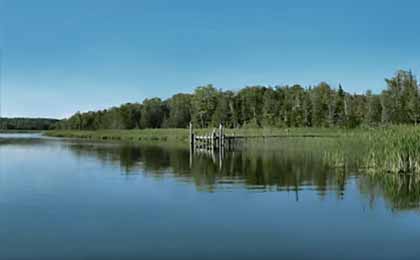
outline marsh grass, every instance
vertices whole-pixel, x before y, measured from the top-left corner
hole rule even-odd
[[[420,129],[413,126],[392,126],[394,127],[368,129],[352,131],[342,134],[335,142],[335,148],[325,151],[325,159],[329,161],[333,165],[338,166],[345,165],[350,163],[371,173],[376,174],[390,173],[399,174],[405,174],[420,173]]]
[[[377,170],[398,173],[415,173],[420,172],[420,129],[416,127],[401,126],[397,127],[393,127],[385,129],[379,129],[375,131],[370,131],[367,136],[370,151],[368,161],[370,168]]]

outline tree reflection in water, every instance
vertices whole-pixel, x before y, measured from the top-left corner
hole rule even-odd
[[[297,201],[301,191],[315,191],[321,200],[329,193],[335,193],[338,200],[344,198],[347,185],[349,181],[356,181],[360,191],[367,196],[373,204],[379,195],[386,200],[392,209],[399,210],[420,208],[420,181],[418,176],[401,176],[391,175],[386,177],[361,174],[356,165],[349,162],[340,167],[336,167],[323,158],[323,153],[316,149],[272,149],[244,149],[240,151],[225,152],[221,161],[220,154],[209,152],[196,152],[191,155],[189,150],[183,146],[171,146],[120,144],[111,144],[76,142],[65,145],[77,157],[94,157],[103,164],[120,165],[122,173],[129,175],[140,174],[149,175],[155,178],[164,178],[170,176],[180,181],[194,183],[198,190],[209,192],[242,188],[257,192],[280,191],[293,192]]]

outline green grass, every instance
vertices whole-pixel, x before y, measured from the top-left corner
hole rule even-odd
[[[370,173],[382,175],[386,173],[401,174],[407,174],[420,173],[420,128],[413,126],[391,126],[393,127],[367,129],[361,130],[349,131],[336,139],[335,145],[335,149],[330,149],[326,155],[326,159],[336,165],[345,165],[351,162],[357,162],[358,167],[368,170]]]
[[[145,129],[143,130],[108,130],[88,131],[66,130],[56,130],[48,131],[44,133],[47,136],[53,137],[70,138],[87,139],[107,141],[120,141],[143,142],[151,142],[149,141],[158,142],[187,142],[188,138],[188,131],[185,129]]]
[[[399,126],[385,129],[380,129],[364,134],[364,138],[367,139],[367,143],[369,143],[369,156],[367,159],[367,163],[371,169],[386,171],[396,173],[416,173],[420,172],[420,128],[412,126]]]
[[[89,139],[109,141],[110,140],[136,141],[179,142],[188,142],[189,134],[189,129],[144,129],[142,130],[107,130],[89,131],[67,130],[56,130],[46,131],[45,135],[53,137],[72,138]],[[260,129],[225,129],[226,135],[230,135],[256,137],[336,137],[348,132],[344,130],[332,129],[304,128],[286,129],[262,128]],[[193,131],[199,135],[210,134],[214,129],[197,129]]]

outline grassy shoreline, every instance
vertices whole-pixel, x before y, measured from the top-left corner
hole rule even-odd
[[[298,137],[319,138],[326,137],[332,139],[332,142],[329,141],[329,150],[325,145],[327,140],[319,142],[319,147],[314,148],[325,154],[325,159],[333,165],[340,167],[344,167],[352,161],[357,161],[358,166],[375,174],[384,174],[388,173],[397,174],[420,174],[420,128],[413,126],[393,126],[388,128],[356,129],[350,130],[331,128],[319,129],[315,128],[267,129],[226,129],[226,135],[236,134],[235,135],[258,137],[268,137],[284,138]],[[44,132],[45,135],[53,137],[72,138],[106,141],[150,142],[159,143],[175,143],[188,144],[188,129],[145,129],[143,130],[111,130],[89,131],[50,131]],[[209,134],[213,129],[197,129],[195,133],[202,134]],[[273,149],[278,149],[274,141],[268,141],[267,143]]]
[[[98,130],[94,131],[80,130],[52,130],[44,132],[44,136],[63,138],[68,138],[85,139],[103,141],[125,141],[140,142],[145,141],[168,142],[168,141],[175,142],[187,142],[188,138],[188,131],[183,129],[145,129],[143,130]]]
[[[28,134],[41,133],[45,131],[40,130],[0,130],[0,134]]]
[[[45,136],[55,137],[100,140],[104,141],[113,140],[129,141],[140,142],[144,141],[167,142],[178,142],[187,143],[189,136],[189,129],[143,129],[141,130],[99,130],[95,131],[77,130],[52,130],[44,132]],[[332,137],[338,137],[349,132],[349,130],[339,129],[303,128],[287,129],[262,128],[260,129],[226,129],[225,132],[228,135],[236,135],[252,137]],[[201,134],[210,134],[214,129],[196,129],[194,133]]]

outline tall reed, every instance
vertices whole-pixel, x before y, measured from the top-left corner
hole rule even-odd
[[[392,126],[394,127],[379,128],[351,131],[343,135],[337,139],[335,148],[332,152],[328,151],[326,158],[330,159],[334,159],[333,164],[338,165],[345,165],[351,163],[357,162],[358,167],[366,169],[370,172],[375,174],[392,173],[407,174],[416,173],[420,173],[420,128],[409,126]]]
[[[367,163],[369,168],[381,171],[397,173],[420,173],[420,129],[416,127],[404,126],[400,126],[396,127],[392,127],[383,129],[370,130],[364,137],[367,138],[367,143],[369,146],[369,153],[367,159]]]

